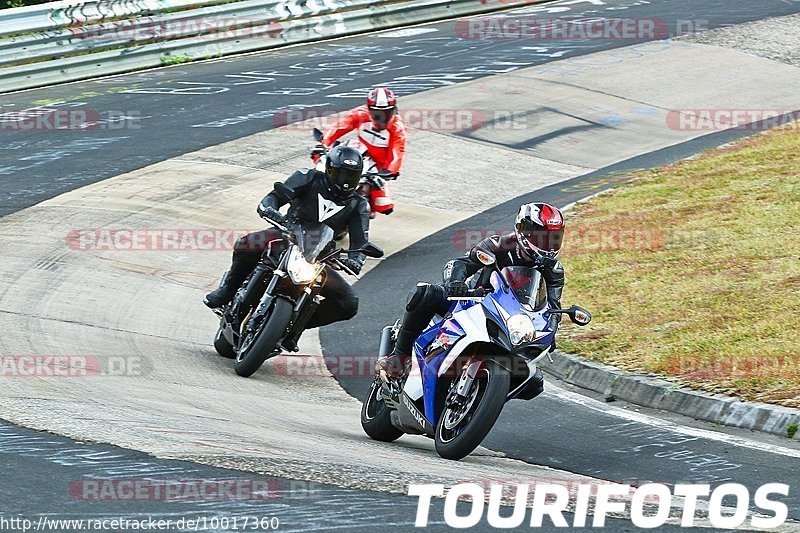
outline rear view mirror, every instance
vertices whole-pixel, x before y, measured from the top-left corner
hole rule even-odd
[[[322,131],[317,128],[313,128],[312,133],[313,138],[318,142],[321,142],[324,137],[324,135]]]
[[[591,320],[591,314],[585,309],[577,305],[573,305],[568,309],[568,314],[572,322],[578,325],[583,326],[587,325]]]
[[[274,185],[274,190],[281,195],[289,199],[290,200],[294,199],[295,191],[287,186],[281,182],[276,182]]]
[[[379,247],[371,243],[367,243],[360,251],[369,257],[376,258],[380,258],[384,256],[384,251]]]

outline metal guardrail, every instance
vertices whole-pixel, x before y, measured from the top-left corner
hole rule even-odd
[[[484,13],[548,0],[236,0],[223,3],[219,0],[106,0],[64,1],[0,11],[0,93],[160,66],[174,62],[240,53],[459,16]]]

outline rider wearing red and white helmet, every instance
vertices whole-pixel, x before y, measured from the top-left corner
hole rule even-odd
[[[521,206],[516,217],[514,233],[520,254],[528,258],[548,258],[555,259],[559,253],[563,239],[564,229],[564,221],[562,213],[558,208],[546,203],[529,203]]]
[[[352,110],[347,113],[325,132],[322,142],[325,146],[329,146],[341,137],[354,130],[358,130],[359,140],[366,145],[370,157],[384,174],[398,176],[401,168],[406,146],[406,127],[404,121],[397,113],[397,99],[392,90],[380,87],[370,91],[368,96],[367,103]]]
[[[533,266],[541,271],[546,284],[548,299],[552,307],[559,308],[564,284],[564,269],[557,257],[562,245],[565,225],[562,213],[558,208],[549,204],[536,202],[523,204],[516,214],[513,234],[493,235],[480,242],[464,257],[453,260],[446,265],[444,273],[444,283],[448,293],[456,293],[466,290],[465,280],[483,267],[477,256],[478,251],[484,250],[495,254],[497,267],[502,268],[509,266]]]
[[[481,251],[491,252],[495,257],[496,264],[500,269],[511,266],[525,266],[537,268],[541,273],[546,285],[548,301],[553,308],[561,308],[561,297],[564,285],[564,267],[557,258],[563,239],[565,225],[562,213],[558,208],[546,203],[527,203],[520,207],[515,219],[514,231],[504,235],[493,235],[486,238],[473,247],[466,255],[448,262],[443,271],[443,285],[420,283],[409,295],[404,315],[397,333],[395,349],[391,355],[380,358],[376,364],[377,370],[384,370],[390,375],[394,369],[402,368],[400,358],[412,354],[413,343],[436,314],[445,315],[450,305],[447,296],[455,297],[464,296],[470,288],[465,281],[484,267],[478,256]],[[484,269],[483,274],[474,282],[474,286],[488,286],[489,269]],[[558,321],[562,315],[554,314],[551,319]]]

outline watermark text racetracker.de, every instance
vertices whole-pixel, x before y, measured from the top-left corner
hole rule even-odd
[[[0,378],[76,378],[105,376],[109,377],[136,376],[146,375],[147,366],[140,356],[123,356],[67,355],[20,355],[0,354]]]
[[[94,25],[73,29],[73,38],[78,39],[145,42],[150,41],[165,41],[193,37],[198,40],[216,41],[222,39],[279,38],[286,27],[280,21],[272,21],[265,24],[263,18],[255,18],[216,16],[147,23],[143,23],[141,18],[117,21],[113,26]]]
[[[97,130],[119,130],[140,129],[143,117],[140,111],[97,110],[92,108],[47,106],[7,111],[0,113],[0,132],[34,131],[39,132],[81,132]]]
[[[534,126],[538,119],[529,113],[516,110],[486,110],[474,108],[447,109],[441,108],[415,109],[399,108],[398,113],[408,128],[430,131],[447,132],[456,132],[473,131],[486,128],[500,130],[523,130]],[[325,130],[336,124],[347,112],[340,109],[310,108],[281,110],[273,116],[274,126],[301,131],[307,131],[315,127]]]
[[[66,237],[67,245],[74,251],[101,251],[118,252],[141,251],[228,251],[250,247],[261,250],[266,243],[263,232],[231,229],[195,228],[85,228],[69,230]],[[251,235],[246,239],[242,239],[246,235]]]
[[[340,355],[332,354],[322,357],[310,354],[293,354],[285,356],[277,356],[271,360],[270,372],[274,375],[296,378],[364,378],[371,379],[375,377],[375,354],[353,355]],[[421,377],[421,369],[417,367],[407,371],[402,368],[400,362],[395,360],[395,366],[388,369],[389,375],[398,375],[402,373],[409,377]],[[522,359],[513,359],[507,363],[513,375],[525,375],[530,369]],[[440,375],[446,377],[455,377],[461,374],[463,368],[459,365],[452,365]],[[443,336],[440,341],[447,342]]]
[[[155,479],[135,478],[133,479],[82,479],[74,481],[68,486],[70,494],[75,500],[92,501],[253,501],[273,500],[280,497],[283,489],[279,481],[271,478],[241,479]]]
[[[59,533],[80,531],[97,532],[162,531],[270,531],[280,530],[281,520],[275,516],[238,515],[232,516],[215,515],[186,516],[168,519],[150,516],[146,517],[112,517],[104,516],[100,518],[62,518],[44,515],[33,517],[0,515],[0,531],[11,533],[15,532],[26,533],[31,531]]]
[[[327,490],[326,486],[318,483],[300,480],[286,480],[260,476],[234,478],[160,479],[150,477],[134,478],[83,478],[72,481],[68,487],[69,493],[73,500],[79,501],[102,502],[116,501],[129,502],[207,502],[234,501],[272,501],[278,499],[288,499],[297,500],[319,498]]]
[[[697,33],[708,30],[712,22],[706,19],[677,19],[669,21],[663,19],[615,18],[596,17],[586,18],[550,18],[531,16],[503,15],[505,16],[481,17],[460,19],[455,22],[455,32],[461,39],[476,40],[491,40],[582,41],[601,40],[642,41],[656,40]]]
[[[682,131],[717,131],[729,129],[734,129],[758,131],[765,130],[775,127],[786,127],[794,129],[800,128],[800,111],[780,109],[734,109],[688,108],[686,109],[675,109],[668,112],[666,116],[666,123],[670,129]]]
[[[744,485],[733,483],[722,484],[712,489],[710,485],[692,484],[678,484],[673,487],[659,483],[648,483],[637,487],[613,483],[594,483],[586,482],[571,487],[560,483],[516,484],[513,489],[513,500],[507,498],[508,488],[499,483],[490,485],[487,496],[484,486],[478,483],[459,483],[447,489],[441,484],[409,484],[408,495],[418,497],[415,526],[426,527],[431,519],[437,523],[442,517],[448,526],[461,529],[483,526],[506,529],[529,526],[530,528],[551,527],[567,528],[604,527],[609,516],[627,516],[635,527],[651,529],[664,526],[674,514],[681,527],[693,527],[699,525],[699,515],[713,527],[730,530],[748,526],[760,530],[773,529],[784,524],[788,516],[788,506],[779,498],[789,496],[789,485],[769,482],[751,493]],[[431,500],[444,497],[443,516],[431,516]],[[511,513],[504,505],[514,506]],[[751,507],[757,508],[757,512],[750,512]]]
[[[145,252],[156,251],[179,252],[206,251],[224,251],[229,252],[233,250],[250,251],[279,250],[285,241],[274,233],[265,231],[261,228],[253,230],[214,228],[83,228],[69,230],[66,235],[66,242],[69,248],[76,251],[91,252]]]
[[[680,356],[674,358],[669,361],[666,368],[669,373],[688,379],[750,378],[757,377],[771,377],[789,379],[800,377],[800,362],[796,357],[780,355],[755,359],[748,355],[720,354],[709,360],[701,360]]]
[[[626,227],[611,227],[571,230],[568,223],[563,236],[563,250],[573,256],[586,253],[635,251],[655,251],[663,248],[668,235],[657,228],[640,228],[633,223]],[[452,246],[457,252],[466,253],[485,240],[491,238],[493,244],[503,251],[513,251],[517,245],[513,227],[505,228],[467,228],[456,230],[451,235]],[[530,238],[536,242],[555,244],[554,237],[545,231],[532,233]]]
[[[627,40],[636,41],[662,39],[669,37],[669,26],[666,21],[658,19],[610,18],[597,17],[593,18],[543,18],[532,16],[498,16],[461,19],[455,23],[456,34],[463,39],[491,40],[524,39],[543,41],[584,40]]]

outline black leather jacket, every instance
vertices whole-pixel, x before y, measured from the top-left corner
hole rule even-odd
[[[546,285],[548,298],[552,307],[561,308],[561,297],[565,281],[563,264],[556,259],[540,258],[530,259],[520,254],[515,234],[511,233],[506,235],[493,235],[483,240],[473,247],[465,256],[452,260],[446,264],[443,274],[443,279],[445,286],[454,281],[464,281],[485,266],[476,258],[476,250],[482,250],[489,251],[495,255],[497,264],[501,269],[508,266],[528,266],[537,268],[541,273]],[[483,281],[479,281],[477,285],[483,285]]]
[[[355,249],[362,248],[368,241],[370,207],[368,201],[360,195],[355,193],[343,198],[339,197],[330,191],[325,173],[310,169],[301,169],[292,174],[283,184],[294,190],[294,198],[289,198],[275,190],[266,195],[261,202],[258,209],[260,214],[266,208],[278,209],[288,203],[290,204],[287,215],[301,222],[312,223],[325,223],[337,233],[345,229],[349,231],[350,248]],[[350,257],[363,263],[365,255],[353,252]]]

